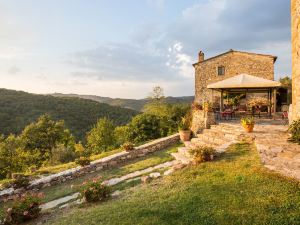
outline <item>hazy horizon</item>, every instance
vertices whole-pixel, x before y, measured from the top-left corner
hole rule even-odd
[[[117,0],[106,1],[102,0],[89,1],[79,0],[46,0],[42,1],[34,0],[21,1],[15,0],[0,0],[0,70],[1,88],[19,90],[39,94],[46,94],[53,93],[95,95],[105,97],[139,99],[147,97],[153,86],[158,85],[164,88],[166,96],[194,96],[194,71],[191,63],[196,63],[199,50],[203,50],[207,58],[231,49],[275,55],[279,57],[275,65],[275,79],[291,74],[290,11],[290,2],[283,0],[264,1],[254,0],[186,0],[129,0],[125,1]]]

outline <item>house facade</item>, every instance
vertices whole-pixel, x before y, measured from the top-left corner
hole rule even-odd
[[[292,112],[292,118],[293,120],[300,119],[300,0],[292,0],[291,2],[292,24],[292,76],[293,88],[292,86],[293,91],[292,95],[293,98],[292,103],[293,101]]]
[[[203,102],[207,101],[211,102],[216,103],[220,101],[220,93],[219,93],[207,88],[207,85],[238,75],[243,74],[247,74],[260,77],[266,79],[270,80],[274,80],[274,65],[277,59],[277,56],[259,54],[232,50],[229,51],[211,58],[205,59],[204,53],[201,50],[199,53],[199,59],[197,63],[193,64],[195,71],[195,102],[202,104]]]

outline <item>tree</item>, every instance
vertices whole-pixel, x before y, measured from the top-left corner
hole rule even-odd
[[[154,139],[161,137],[160,128],[160,118],[157,116],[145,113],[135,116],[129,124],[130,132],[130,140],[137,144],[146,141]]]
[[[292,79],[290,77],[286,76],[287,77],[280,78],[280,80],[279,80],[283,87],[290,88],[292,87]]]
[[[150,94],[150,99],[159,101],[160,100],[164,99],[165,98],[163,88],[159,86],[155,86]]]
[[[36,162],[39,155],[37,152],[34,152],[30,153],[23,150],[23,144],[20,138],[12,134],[5,138],[2,135],[0,138],[0,178],[11,177],[12,173],[17,172],[22,172],[29,168],[31,166]]]
[[[289,77],[287,76],[283,78],[279,78],[281,79],[279,80],[283,87],[287,88],[287,100],[289,105],[292,101],[292,79]]]
[[[97,123],[88,134],[87,137],[87,145],[90,150],[94,153],[98,153],[106,151],[113,149],[116,145],[114,135],[114,130],[115,128],[112,121],[110,119],[106,118],[101,118],[103,119],[99,119]]]
[[[130,136],[131,130],[129,126],[125,125],[126,126],[120,126],[116,127],[114,131],[114,135],[116,140],[117,145],[119,146],[125,143],[126,142],[130,141]]]
[[[24,144],[24,150],[31,152],[39,151],[41,155],[40,161],[45,161],[49,160],[52,155],[52,151],[59,146],[63,146],[67,148],[73,148],[74,144],[74,139],[69,130],[65,128],[64,121],[53,121],[49,115],[42,115],[36,122],[29,125],[25,127],[25,128],[21,134],[21,138]]]

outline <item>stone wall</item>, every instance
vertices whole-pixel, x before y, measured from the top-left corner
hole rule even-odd
[[[71,169],[55,174],[44,177],[39,179],[33,180],[27,190],[33,190],[37,191],[46,187],[53,186],[79,177],[84,175],[105,169],[105,168],[114,167],[120,164],[136,158],[142,157],[150,153],[164,149],[180,141],[179,134],[175,134],[164,138],[158,139],[149,143],[140,146],[129,152],[124,151],[101,159],[94,161],[88,166],[82,167],[78,167]],[[21,192],[26,191],[21,189],[15,191],[13,188],[9,188],[2,191],[0,191],[0,201],[8,197]]]
[[[291,6],[292,20],[292,75],[293,87],[293,91],[292,96],[293,94],[292,105],[293,103],[292,110],[292,119],[295,120],[300,118],[300,0],[292,0]]]
[[[245,73],[251,75],[258,76],[270,80],[274,80],[274,57],[271,56],[240,52],[236,51],[230,51],[214,58],[207,60],[194,64],[195,70],[195,102],[201,103],[204,101],[209,101],[213,102],[213,100],[220,96],[219,92],[209,90],[206,88],[208,84],[214,83],[231,77]],[[225,75],[219,76],[218,73],[218,66],[225,66]]]
[[[204,129],[209,129],[211,125],[216,124],[215,120],[215,116],[213,112],[205,112],[202,110],[193,110],[193,114],[191,130],[192,130],[193,134],[196,134],[200,132]]]

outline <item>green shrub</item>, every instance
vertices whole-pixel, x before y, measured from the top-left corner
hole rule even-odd
[[[294,122],[290,125],[289,129],[290,135],[291,133],[290,141],[300,144],[300,120],[295,120],[297,121],[292,121]]]
[[[13,175],[12,173],[13,182],[12,180],[12,185],[15,189],[22,188],[26,188],[29,184],[30,181],[29,176],[25,175],[21,173],[14,173]]]
[[[104,184],[102,184],[97,180],[93,180],[93,181],[83,185],[80,192],[82,196],[83,197],[85,198],[87,202],[91,202],[104,201],[110,197],[111,193],[111,188],[108,186]]]
[[[126,126],[120,126],[116,127],[114,131],[114,135],[116,140],[117,146],[121,146],[124,143],[129,141],[130,139],[130,133],[131,131],[129,126],[125,125]]]
[[[65,163],[67,163],[71,162],[75,160],[76,156],[74,149],[74,147],[66,147],[62,145],[60,145],[53,149],[52,152],[50,159],[48,163],[50,165],[57,165]]]
[[[211,161],[216,155],[216,150],[214,148],[206,146],[199,146],[199,147],[192,149],[189,152],[193,158],[193,160],[197,163],[199,163],[207,161]]]
[[[89,159],[91,158],[85,157],[81,157],[77,159],[76,158],[75,162],[77,165],[84,166],[90,165],[91,160]]]
[[[5,210],[5,219],[4,223],[7,224],[19,224],[38,217],[41,211],[40,206],[42,198],[42,194],[26,194],[14,200],[11,207]]]
[[[183,118],[182,116],[180,123],[179,121],[178,129],[183,131],[190,130],[191,124],[191,116],[192,115],[189,114],[185,115]]]
[[[95,154],[99,154],[99,153],[107,151],[112,150],[115,148],[116,143],[114,133],[115,127],[113,121],[107,118],[101,118],[103,119],[99,119],[97,123],[91,130],[87,135],[87,145],[91,152]]]
[[[150,140],[156,139],[161,137],[160,128],[160,119],[158,116],[147,114],[142,114],[135,116],[132,120],[129,125],[130,129],[130,140],[134,142],[136,144],[144,142]]]
[[[12,186],[14,180],[12,179],[3,179],[5,180],[0,180],[0,191],[8,188]]]
[[[135,149],[134,146],[135,145],[130,142],[127,142],[125,143],[121,146],[123,150],[127,151],[131,151]]]

